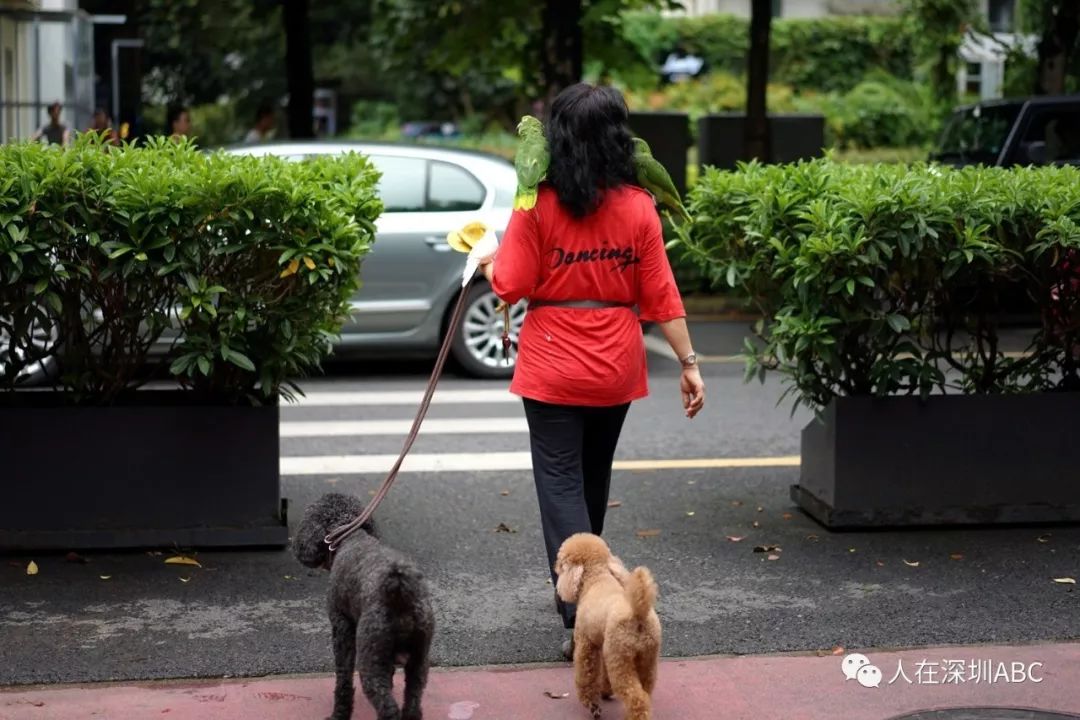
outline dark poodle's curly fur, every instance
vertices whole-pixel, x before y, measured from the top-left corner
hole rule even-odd
[[[308,508],[293,541],[293,552],[301,563],[309,567],[327,567],[330,571],[328,609],[332,630],[336,672],[333,720],[346,720],[351,717],[354,699],[353,670],[359,670],[363,691],[376,711],[378,720],[418,720],[422,719],[421,700],[429,669],[429,651],[434,629],[434,619],[429,590],[418,567],[408,557],[378,542],[373,525],[368,524],[345,540],[331,557],[324,539],[331,530],[355,518],[365,507],[359,499],[341,494],[326,494]],[[405,664],[404,706],[400,711],[391,692],[395,665]]]

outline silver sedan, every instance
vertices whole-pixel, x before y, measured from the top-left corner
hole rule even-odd
[[[361,287],[352,300],[352,319],[343,327],[335,356],[408,355],[434,355],[447,332],[454,333],[452,355],[465,372],[478,377],[506,377],[512,373],[517,339],[525,313],[524,302],[511,309],[511,339],[514,343],[508,362],[503,360],[501,337],[503,321],[496,309],[498,300],[482,277],[472,284],[462,322],[455,328],[446,327],[460,289],[465,256],[452,251],[446,241],[447,233],[479,219],[501,235],[511,217],[516,181],[513,165],[500,157],[482,153],[421,145],[357,142],[288,142],[232,147],[226,151],[234,154],[273,155],[299,160],[316,155],[331,155],[354,151],[369,157],[382,175],[378,188],[385,210],[376,223],[377,238],[361,267]]]

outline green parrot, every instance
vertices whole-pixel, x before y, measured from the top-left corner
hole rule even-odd
[[[691,219],[682,203],[677,190],[664,166],[652,156],[650,147],[642,138],[633,137],[634,149],[633,161],[638,183],[644,188],[653,194],[659,204],[666,206],[676,213],[679,217],[687,221]]]
[[[549,166],[550,157],[542,123],[534,116],[524,115],[517,126],[519,141],[514,163],[517,176],[517,187],[514,202],[514,209],[528,210],[534,207],[537,199],[537,189],[540,182],[544,180]]]

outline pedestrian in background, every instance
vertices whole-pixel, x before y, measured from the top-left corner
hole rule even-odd
[[[68,128],[60,122],[60,118],[62,110],[62,104],[57,101],[48,106],[49,122],[34,132],[30,139],[34,142],[38,142],[44,139],[48,144],[65,145],[70,144],[71,134]]]
[[[248,131],[243,140],[245,144],[265,142],[273,137],[276,121],[274,109],[272,105],[268,103],[263,103],[259,107],[256,113],[254,126]]]
[[[112,119],[104,108],[98,108],[95,112],[90,126],[87,131],[101,135],[103,143],[113,145],[119,145],[119,138],[112,126]]]
[[[183,106],[170,106],[167,113],[165,129],[170,138],[174,140],[178,140],[191,134],[191,125],[190,112],[188,108]]]
[[[529,430],[534,478],[552,583],[557,582],[553,567],[560,544],[575,532],[602,534],[615,449],[631,402],[648,395],[646,355],[640,321],[657,322],[682,365],[680,400],[687,417],[692,418],[703,408],[705,389],[687,327],[684,307],[665,249],[661,223],[652,195],[637,185],[627,107],[622,95],[613,88],[580,83],[564,89],[552,102],[546,130],[551,162],[532,210],[515,210],[496,253],[480,261],[497,297],[511,304],[528,297],[528,311],[521,331],[511,391],[522,397]],[[555,597],[565,628],[574,627],[576,608]],[[563,655],[572,658],[572,639],[564,642]]]

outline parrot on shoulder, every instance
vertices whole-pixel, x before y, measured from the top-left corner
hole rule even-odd
[[[517,179],[517,188],[514,200],[514,209],[528,210],[534,207],[536,202],[538,185],[545,179],[549,164],[550,157],[543,126],[540,120],[530,115],[524,115],[517,126],[519,140],[514,162]]]
[[[678,192],[670,176],[662,164],[652,156],[650,147],[644,139],[633,137],[634,148],[633,163],[639,185],[650,192],[656,199],[659,204],[668,208],[682,219],[689,221],[691,218],[682,203]]]

